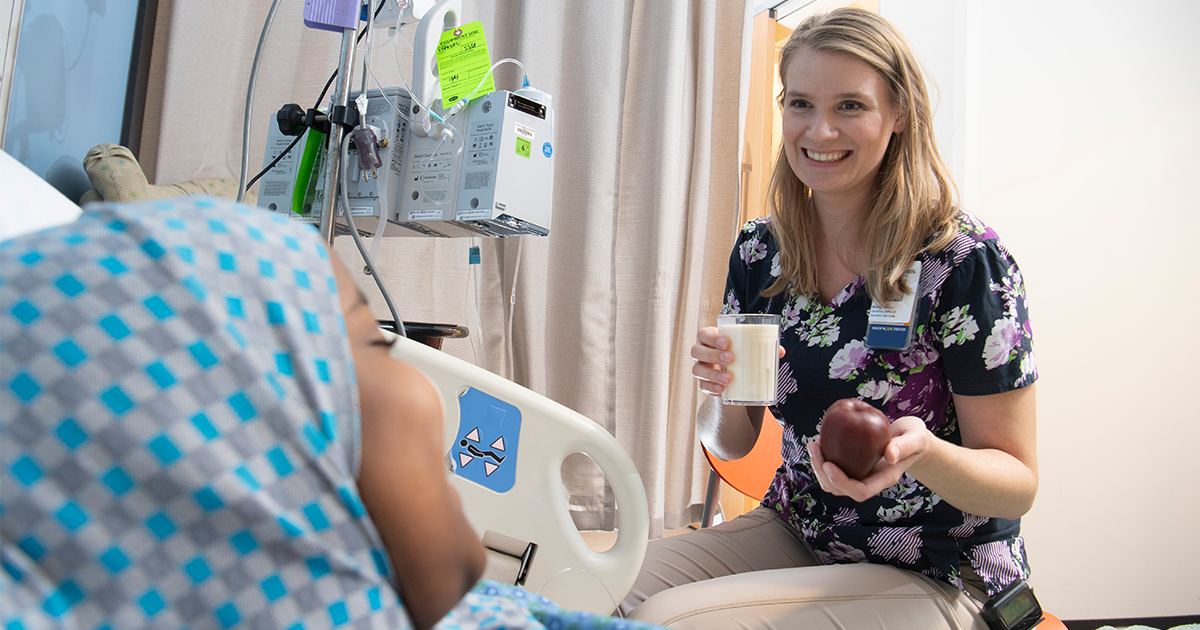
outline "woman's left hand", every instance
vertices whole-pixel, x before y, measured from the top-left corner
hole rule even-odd
[[[913,416],[904,416],[890,424],[890,439],[881,458],[871,473],[861,481],[849,477],[835,464],[824,459],[818,438],[808,444],[813,470],[822,489],[834,495],[847,496],[858,502],[864,502],[897,483],[904,472],[926,452],[931,440],[938,439],[930,433],[922,420]]]

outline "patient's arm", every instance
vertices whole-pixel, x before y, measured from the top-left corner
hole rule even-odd
[[[461,509],[459,497],[449,482],[442,455],[442,407],[435,390],[425,377],[410,366],[400,364],[402,376],[392,386],[405,395],[389,397],[389,407],[382,409],[368,409],[364,400],[362,431],[362,461],[358,485],[365,504],[382,537],[396,571],[396,582],[405,605],[418,629],[432,626],[454,606],[480,577],[485,561],[483,548]]]

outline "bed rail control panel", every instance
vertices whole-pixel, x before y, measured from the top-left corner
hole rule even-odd
[[[451,458],[455,474],[499,493],[504,493],[512,489],[516,479],[515,470],[517,463],[521,423],[521,413],[518,408],[502,400],[470,387],[458,399],[460,411],[457,438],[451,449]]]

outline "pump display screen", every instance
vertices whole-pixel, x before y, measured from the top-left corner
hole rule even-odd
[[[1014,595],[995,610],[1002,621],[1007,627],[1013,627],[1032,612],[1040,607],[1031,590],[1018,590]]]

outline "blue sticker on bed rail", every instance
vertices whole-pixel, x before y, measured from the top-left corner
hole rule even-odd
[[[513,405],[473,388],[469,388],[458,399],[460,410],[459,425],[451,454],[455,467],[455,474],[499,493],[507,492],[515,485],[515,470],[521,422],[521,411]]]

